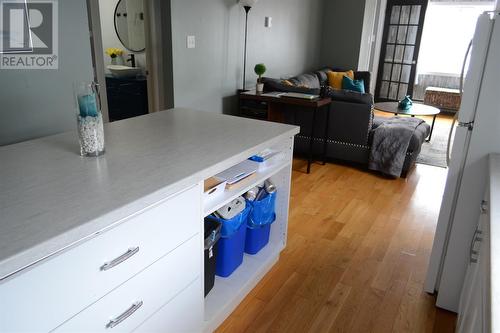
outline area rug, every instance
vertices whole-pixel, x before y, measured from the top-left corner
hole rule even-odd
[[[436,121],[432,137],[430,142],[425,142],[422,146],[421,151],[418,157],[416,162],[422,164],[445,168],[447,167],[446,157],[447,149],[448,138],[450,127],[450,123],[446,122],[442,122]]]

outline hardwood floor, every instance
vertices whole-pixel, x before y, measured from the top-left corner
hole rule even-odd
[[[324,166],[315,164],[310,175],[304,174],[305,162],[296,160],[294,164],[288,244],[276,265],[219,328],[217,332],[438,332],[454,332],[456,315],[434,308],[435,298],[422,290],[446,176],[446,170],[418,164],[407,179],[392,180],[354,167],[331,164]]]

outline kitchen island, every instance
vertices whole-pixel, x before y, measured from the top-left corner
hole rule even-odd
[[[183,109],[174,109],[105,125],[106,153],[98,158],[80,158],[76,133],[70,132],[0,148],[0,314],[0,331],[103,331],[116,326],[119,331],[212,331],[227,317],[277,260],[286,243],[293,140],[298,127]],[[271,179],[279,189],[276,208],[277,220],[272,226],[270,244],[256,256],[245,256],[242,266],[228,279],[216,279],[215,287],[205,300],[203,296],[203,218],[266,179]],[[228,191],[216,199],[206,200],[203,193],[203,181],[265,149],[281,152],[268,168],[259,172],[245,185]]]

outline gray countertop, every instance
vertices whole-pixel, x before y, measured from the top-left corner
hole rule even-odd
[[[500,332],[500,154],[494,154],[490,156],[490,201],[489,205],[490,209],[490,269],[491,276],[490,277],[491,313],[491,324],[492,328],[491,332]]]
[[[298,127],[185,109],[174,109],[105,125],[106,154],[97,158],[83,158],[78,155],[79,149],[76,132],[70,132],[8,146],[0,147],[0,280],[51,255],[59,252],[108,228],[122,219],[172,194],[215,174],[245,159],[274,143],[298,133]]]

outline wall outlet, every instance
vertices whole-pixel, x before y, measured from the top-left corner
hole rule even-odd
[[[187,36],[187,48],[190,49],[194,49],[196,46],[196,39],[194,35],[191,35]]]

